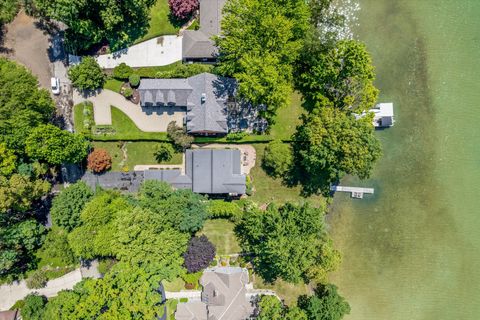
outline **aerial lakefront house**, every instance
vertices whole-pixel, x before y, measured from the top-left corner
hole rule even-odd
[[[228,133],[228,105],[235,105],[235,94],[237,86],[235,79],[227,78],[218,76],[208,73],[203,73],[198,75],[187,78],[179,79],[142,79],[138,88],[140,96],[140,105],[146,110],[156,107],[181,107],[186,113],[184,119],[184,123],[187,133],[197,135],[224,135]]]
[[[215,62],[218,55],[218,50],[212,38],[212,37],[220,34],[221,28],[222,10],[227,0],[200,0],[200,28],[197,30],[185,30],[183,34],[182,56],[184,62]]]

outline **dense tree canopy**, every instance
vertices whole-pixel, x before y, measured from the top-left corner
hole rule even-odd
[[[84,57],[80,63],[70,68],[68,72],[68,76],[72,82],[73,86],[81,90],[95,90],[102,87],[105,81],[105,76],[100,66],[93,57]]]
[[[21,315],[23,320],[43,320],[44,307],[47,303],[47,299],[45,296],[41,296],[36,294],[29,294],[24,300],[24,305],[21,309]]]
[[[38,88],[38,80],[25,68],[4,58],[0,58],[0,142],[6,143],[6,147],[14,152],[18,156],[23,156],[25,153],[25,139],[35,127],[42,123],[46,123],[52,116],[54,109],[54,105],[48,91]]]
[[[277,297],[273,296],[262,296],[260,300],[257,305],[259,310],[257,320],[307,320],[306,313],[305,315],[304,311],[297,307],[292,307],[290,308],[283,306],[281,301]]]
[[[379,92],[374,86],[373,82],[375,78],[374,68],[369,54],[366,49],[365,45],[355,40],[343,40],[330,47],[325,48],[315,35],[306,39],[297,67],[296,85],[302,93],[306,102],[305,106],[310,110],[315,107],[317,103],[327,99],[333,103],[335,107],[343,110],[361,113],[370,109],[374,106]]]
[[[143,183],[139,193],[139,201],[142,208],[147,209],[156,214],[167,224],[183,232],[195,232],[201,229],[207,217],[205,198],[198,194],[196,194],[189,190],[173,190],[171,186],[163,182],[150,180]]]
[[[0,0],[0,28],[2,24],[7,23],[13,20],[18,11],[19,7],[19,1],[17,0]]]
[[[181,20],[187,19],[189,17],[199,8],[199,0],[168,0],[169,5],[171,13],[177,18]]]
[[[69,46],[78,50],[86,49],[105,40],[109,43],[112,49],[119,49],[133,42],[140,37],[146,32],[148,25],[149,9],[153,4],[155,0],[125,0],[121,1],[101,0],[75,1],[53,0],[34,0],[36,6],[42,15],[48,17],[61,21],[68,26],[66,36]]]
[[[343,316],[350,313],[350,307],[347,301],[343,297],[338,294],[336,286],[331,284],[319,285],[315,290],[315,294],[311,296],[302,296],[299,298],[298,305],[304,310],[307,315],[309,320],[339,320],[343,318]]]
[[[268,144],[265,150],[264,156],[262,160],[262,166],[266,171],[266,172],[275,177],[281,177],[285,175],[288,171],[292,169],[293,163],[293,157],[292,150],[290,145],[279,140],[274,140]]]
[[[42,244],[45,230],[44,227],[32,219],[29,219],[18,223],[12,219],[0,216],[0,279],[11,279],[16,277],[33,266],[33,252]]]
[[[168,136],[172,141],[177,148],[178,149],[182,151],[190,147],[194,140],[194,137],[187,134],[185,128],[178,126],[177,125],[175,121],[173,121],[168,124],[167,129],[167,134]]]
[[[19,174],[14,174],[8,178],[0,175],[0,215],[12,211],[21,212],[25,212],[31,209],[33,202],[38,200],[50,191],[51,186],[46,180],[33,178],[28,176]]]
[[[92,190],[84,182],[80,181],[67,187],[56,196],[53,201],[51,211],[50,211],[52,219],[54,225],[61,227],[69,231],[79,225],[80,221],[80,215],[86,203],[92,198],[93,194]]]
[[[239,82],[240,87],[239,91],[241,96],[259,107],[264,117],[272,123],[277,109],[286,105],[291,91],[292,65],[297,58],[301,47],[301,40],[308,27],[309,12],[305,0],[233,0],[227,2],[224,8],[224,17],[222,23],[222,34],[216,40],[220,53],[218,71],[227,76],[235,77]]]
[[[34,159],[46,162],[50,164],[56,165],[64,163],[78,163],[84,160],[87,155],[89,147],[89,143],[83,136],[69,132],[49,124],[47,125],[41,125],[32,130],[31,134],[26,138],[26,150],[28,155]]]
[[[42,266],[47,265],[51,268],[68,266],[74,264],[78,261],[69,245],[67,237],[67,232],[63,229],[56,227],[52,227],[49,231],[45,238],[44,242],[41,248],[37,251],[36,256],[39,260],[39,265]]]
[[[298,128],[294,137],[295,143],[293,144],[296,163],[302,171],[302,183],[307,193],[321,191],[328,192],[330,183],[334,182],[346,174],[356,175],[361,178],[368,178],[375,163],[381,155],[381,146],[375,135],[371,117],[367,116],[357,120],[354,116],[329,106],[316,109],[303,117],[303,122]]]
[[[324,208],[314,208],[307,204],[299,205],[288,203],[279,207],[272,204],[264,212],[251,204],[236,227],[236,233],[240,241],[243,251],[252,253],[252,261],[257,272],[267,281],[274,281],[278,278],[294,283],[314,281],[319,282],[324,281],[327,273],[335,269],[339,261],[339,253],[332,248],[331,241],[325,231],[324,218]]]
[[[188,244],[188,248],[184,255],[185,263],[186,268],[189,273],[194,273],[202,270],[209,266],[209,265],[213,260],[215,256],[216,252],[215,246],[211,243],[205,235],[200,236],[191,238]]]
[[[17,158],[15,155],[13,150],[7,148],[6,144],[4,143],[0,143],[0,175],[7,176],[8,176],[14,172],[16,168],[17,164]]]

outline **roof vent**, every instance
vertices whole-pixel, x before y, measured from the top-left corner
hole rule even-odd
[[[205,103],[206,99],[206,93],[202,93],[201,98],[201,102],[202,104]]]

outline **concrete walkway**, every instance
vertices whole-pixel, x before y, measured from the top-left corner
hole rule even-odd
[[[97,61],[102,68],[111,69],[123,62],[132,67],[162,66],[171,64],[182,60],[182,36],[171,35],[167,35],[148,40],[111,54],[101,55],[96,58]]]
[[[0,311],[9,310],[15,303],[15,302],[24,298],[29,294],[34,292],[47,297],[52,297],[57,295],[59,291],[64,290],[73,289],[74,286],[84,278],[100,278],[101,275],[98,271],[98,261],[92,261],[90,267],[82,267],[64,275],[64,276],[48,281],[45,288],[37,289],[28,289],[24,280],[8,285],[4,285],[0,286]]]
[[[202,291],[192,290],[188,290],[190,291],[170,292],[166,291],[165,294],[166,299],[176,299],[187,298],[190,300],[196,300],[200,301],[201,299],[201,295]]]
[[[176,121],[178,125],[182,125],[186,112],[185,108],[177,107],[153,107],[143,108],[139,105],[131,102],[118,93],[108,90],[103,90],[92,96],[83,96],[76,90],[73,95],[74,103],[77,104],[87,100],[93,103],[94,107],[94,120],[97,125],[112,125],[111,106],[115,106],[130,118],[140,130],[147,132],[166,132],[168,124],[172,121]]]

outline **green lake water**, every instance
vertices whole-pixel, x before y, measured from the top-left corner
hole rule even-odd
[[[330,277],[351,304],[352,310],[346,320],[480,320],[480,0],[360,0],[359,25],[355,29],[356,37],[367,44],[377,70],[377,85],[381,91],[380,102],[393,102],[397,121],[393,128],[378,132],[383,145],[384,155],[375,170],[371,179],[364,181],[347,178],[341,183],[375,187],[375,196],[366,195],[363,200],[353,200],[346,194],[336,194],[329,220],[332,236],[343,257],[341,268]]]

